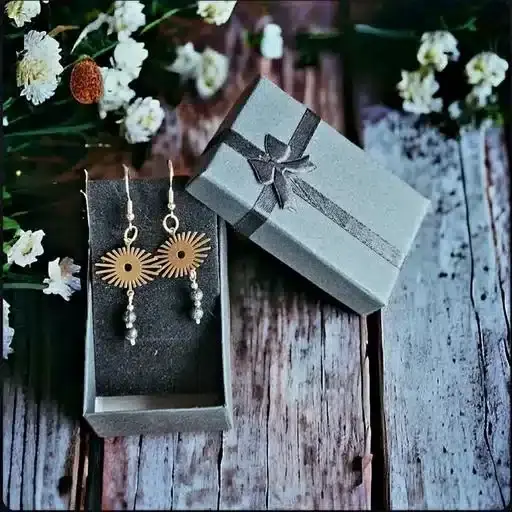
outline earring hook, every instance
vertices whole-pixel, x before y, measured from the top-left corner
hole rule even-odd
[[[169,171],[169,179],[168,202],[168,209],[170,213],[165,216],[162,223],[164,230],[172,236],[178,230],[179,226],[179,221],[178,217],[174,213],[176,206],[174,202],[174,196],[173,185],[174,171],[172,161],[168,160],[167,162]],[[173,226],[169,227],[168,223],[169,219],[173,221]]]
[[[138,235],[138,229],[132,222],[135,217],[133,211],[133,203],[131,199],[129,187],[129,168],[123,163],[125,187],[127,198],[127,213],[126,217],[129,223],[129,224],[124,234],[124,241],[126,246],[129,247],[136,239]]]

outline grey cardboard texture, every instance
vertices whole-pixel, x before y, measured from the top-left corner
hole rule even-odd
[[[217,431],[232,428],[229,304],[225,224],[218,216],[184,191],[184,179],[175,178],[175,198],[181,231],[205,232],[210,239],[211,251],[198,271],[198,283],[204,294],[203,301],[205,316],[199,326],[189,318],[190,303],[188,278],[171,279],[158,277],[147,285],[135,289],[134,305],[137,317],[135,325],[139,333],[136,346],[132,347],[123,340],[122,314],[127,305],[126,291],[109,285],[94,275],[94,265],[107,251],[123,246],[123,233],[126,226],[126,199],[123,180],[108,180],[90,181],[87,185],[90,260],[87,288],[88,303],[83,414],[95,432],[102,437],[164,433],[178,431]],[[134,245],[152,253],[168,237],[160,224],[166,213],[168,181],[164,180],[130,180],[130,192],[134,207],[135,221],[140,233]]]
[[[258,77],[244,92],[228,114],[200,160],[196,174],[187,185],[187,191],[236,228],[244,224],[249,212],[265,219],[249,232],[241,231],[257,244],[353,310],[361,314],[368,314],[386,305],[402,265],[429,206],[429,201],[372,159],[363,151],[266,78]],[[300,140],[302,128],[316,118],[316,122],[302,151],[293,155],[293,141]],[[279,202],[287,186],[293,208]],[[267,137],[279,140],[269,148]],[[269,193],[275,194],[272,204],[269,209]],[[301,159],[313,164],[308,167]]]

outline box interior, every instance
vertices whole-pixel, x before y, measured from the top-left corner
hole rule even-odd
[[[217,215],[184,191],[185,179],[175,178],[174,183],[176,212],[180,220],[180,231],[205,232],[210,240],[211,251],[198,271],[198,284],[203,293],[204,318],[199,326],[191,320],[189,314],[192,305],[188,278],[158,278],[146,285],[135,289],[134,305],[137,317],[135,325],[139,333],[136,346],[131,346],[124,339],[124,325],[122,317],[127,305],[126,290],[109,285],[94,274],[94,264],[107,252],[123,245],[123,233],[126,226],[126,196],[123,180],[101,180],[88,182],[89,239],[91,262],[90,275],[90,310],[88,331],[85,408],[87,412],[107,412],[224,406],[226,402],[223,366],[223,326],[221,308],[220,252],[224,243]],[[168,179],[158,180],[130,180],[130,190],[139,236],[133,246],[153,252],[169,237],[162,227],[162,220],[167,212]]]

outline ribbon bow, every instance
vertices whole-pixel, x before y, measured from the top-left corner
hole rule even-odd
[[[290,207],[292,194],[291,186],[289,182],[288,174],[295,174],[314,170],[316,167],[309,159],[308,154],[299,158],[290,159],[291,151],[291,147],[269,134],[265,134],[264,143],[265,152],[256,158],[249,158],[248,161],[259,183],[266,185],[272,185],[275,194],[280,208]]]

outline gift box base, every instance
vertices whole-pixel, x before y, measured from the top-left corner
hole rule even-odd
[[[175,180],[175,198],[181,231],[205,232],[210,239],[211,252],[198,271],[198,283],[204,294],[203,305],[205,316],[199,326],[191,320],[189,314],[191,303],[188,278],[171,279],[159,277],[147,285],[135,289],[136,327],[140,333],[134,347],[124,341],[122,315],[126,305],[126,291],[109,285],[94,275],[94,265],[100,256],[117,247],[121,247],[125,223],[126,198],[123,181],[89,181],[87,188],[90,253],[85,370],[84,416],[96,433],[103,437],[162,433],[178,431],[215,431],[229,429],[232,425],[230,363],[229,304],[225,223],[184,191],[182,180]],[[167,212],[167,180],[131,180],[130,190],[139,237],[133,245],[154,253],[167,236],[160,223]]]

